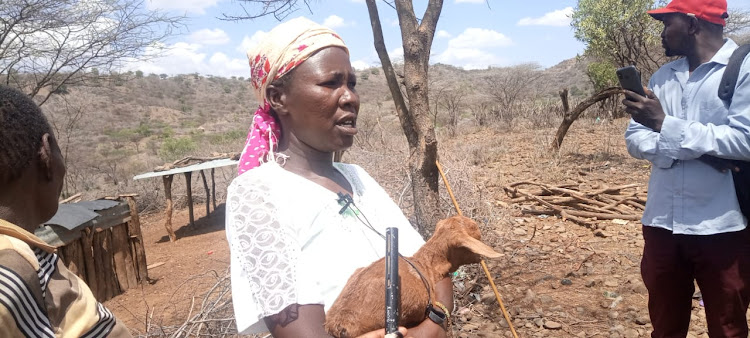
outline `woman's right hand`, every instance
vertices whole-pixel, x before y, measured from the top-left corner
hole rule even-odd
[[[386,329],[379,329],[381,330],[377,330],[366,333],[356,338],[397,338],[396,334],[394,334],[386,335],[385,330]],[[399,327],[398,330],[401,335],[400,337],[406,337],[407,333],[407,329],[404,327]]]

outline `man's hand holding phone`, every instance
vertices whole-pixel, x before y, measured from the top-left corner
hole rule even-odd
[[[633,65],[617,69],[618,80],[625,91],[626,98],[621,102],[626,107],[625,111],[630,114],[634,121],[654,130],[660,133],[665,114],[657,97],[649,90],[644,89],[640,82],[640,75]]]

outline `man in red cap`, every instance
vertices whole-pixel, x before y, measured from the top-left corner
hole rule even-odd
[[[750,161],[750,61],[744,60],[731,104],[718,98],[718,87],[730,56],[737,46],[732,40],[723,38],[723,27],[728,16],[726,0],[673,0],[666,7],[649,11],[650,15],[664,24],[661,38],[666,55],[683,57],[661,67],[651,78],[646,97],[628,91],[623,103],[633,118],[625,134],[629,153],[636,158],[645,159],[652,163],[648,199],[642,219],[645,245],[641,265],[642,276],[649,293],[649,311],[653,327],[652,337],[684,337],[688,334],[695,280],[699,286],[705,306],[709,337],[748,337],[746,314],[750,298],[750,233],[736,196],[731,172],[722,167],[713,167],[698,159],[705,154],[719,158]]]

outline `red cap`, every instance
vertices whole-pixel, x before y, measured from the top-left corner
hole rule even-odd
[[[646,12],[659,21],[662,15],[670,13],[681,13],[689,15],[705,21],[724,26],[726,25],[725,19],[728,17],[726,0],[673,0],[665,7]]]

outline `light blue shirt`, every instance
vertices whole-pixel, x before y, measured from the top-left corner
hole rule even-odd
[[[723,173],[696,159],[706,153],[720,158],[750,161],[750,57],[744,60],[731,105],[727,107],[717,94],[720,81],[729,58],[738,45],[728,38],[711,60],[697,67],[691,75],[686,57],[663,65],[651,78],[649,87],[659,99],[666,116],[660,133],[631,120],[625,135],[628,151],[633,157],[650,161],[652,166],[648,190],[648,197],[642,220],[643,224],[670,230],[677,234],[704,235],[737,231],[745,229],[746,221],[739,208],[731,172]]]

